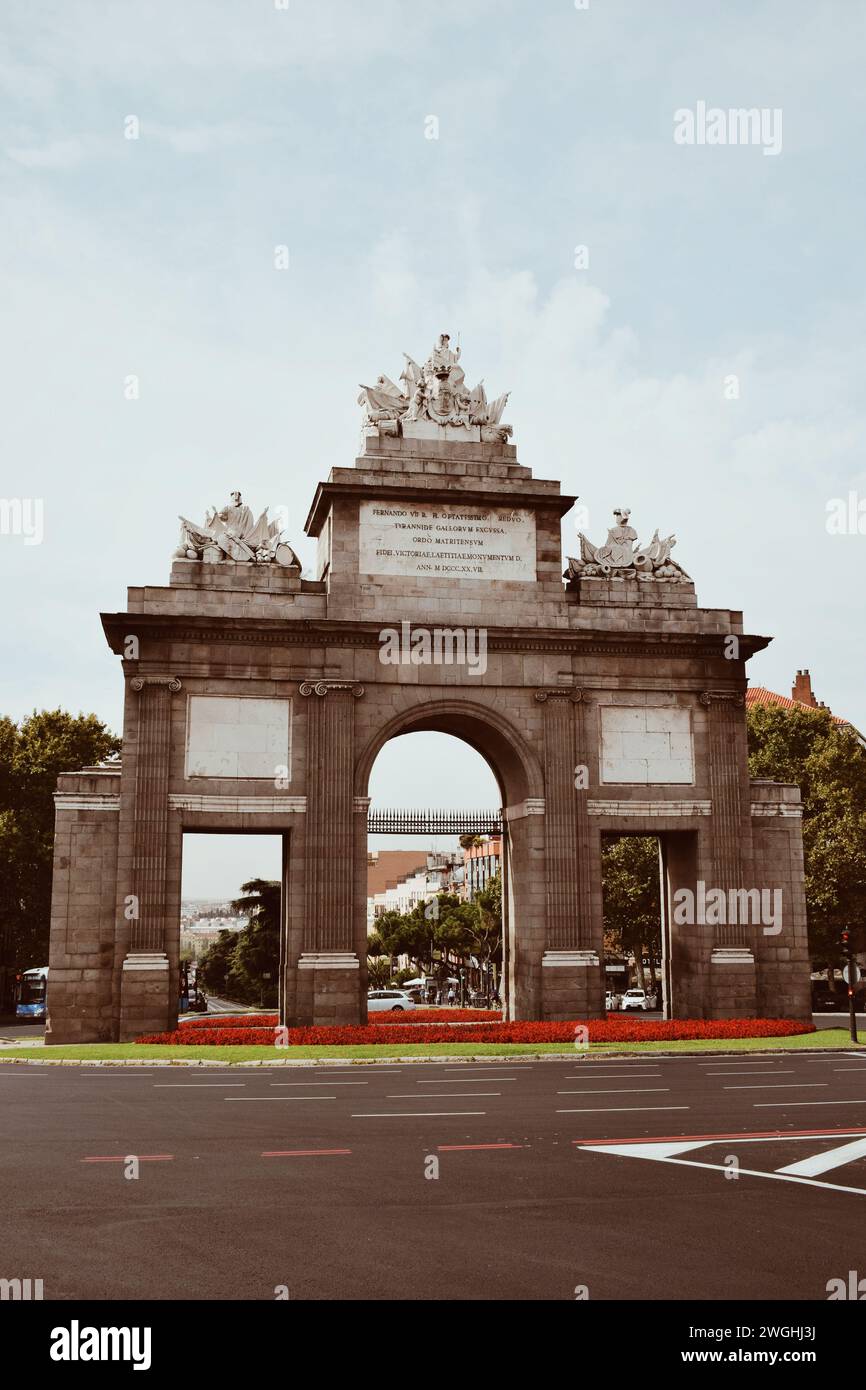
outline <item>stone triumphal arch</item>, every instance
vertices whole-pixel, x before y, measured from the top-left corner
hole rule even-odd
[[[770,639],[745,634],[740,612],[698,608],[694,585],[672,555],[674,536],[641,544],[627,509],[618,509],[603,545],[579,536],[579,555],[563,566],[559,526],[575,500],[519,463],[502,415],[508,398],[467,388],[459,357],[443,334],[422,367],[407,356],[399,384],[382,375],[361,393],[362,435],[354,467],[335,468],[313,497],[305,529],[318,543],[316,578],[307,580],[277,521],[254,517],[239,493],[201,524],[184,519],[168,586],[130,588],[127,611],[101,615],[126,683],[122,761],[62,775],[58,784],[49,989],[50,1041],[127,1039],[173,1025],[177,1015],[181,858],[185,831],[278,832],[284,844],[281,1014],[287,1023],[357,1023],[366,1017],[366,904],[368,780],[375,757],[389,737],[424,728],[458,735],[486,756],[500,787],[506,850],[505,993],[512,1018],[585,1019],[604,1014],[601,835],[654,833],[660,840],[668,1012],[674,1017],[808,1016],[810,1005],[798,789],[749,779],[745,719],[746,661]]]

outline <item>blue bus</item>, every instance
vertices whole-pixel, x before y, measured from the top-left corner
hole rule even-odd
[[[21,972],[16,979],[16,1017],[34,1021],[46,1021],[46,1011],[48,967],[37,967]]]

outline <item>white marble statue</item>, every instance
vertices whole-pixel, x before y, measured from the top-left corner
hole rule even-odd
[[[277,521],[269,521],[267,507],[255,521],[251,509],[244,504],[240,491],[231,492],[231,500],[224,508],[209,508],[204,525],[198,525],[181,516],[181,534],[175,558],[197,560],[212,563],[228,560],[237,563],[273,563],[300,571],[301,564],[292,547],[282,540],[282,529]]]
[[[570,580],[604,578],[648,580],[652,579],[670,582],[690,582],[689,576],[671,557],[671,551],[676,542],[675,534],[661,540],[657,528],[650,543],[642,548],[637,544],[638,534],[629,523],[630,508],[618,508],[613,513],[617,524],[609,529],[606,544],[596,548],[582,532],[578,533],[580,544],[580,559],[569,557],[564,577]]]
[[[511,436],[512,426],[502,424],[502,415],[509,396],[508,392],[488,403],[482,380],[472,391],[468,389],[460,362],[461,350],[459,343],[453,350],[449,334],[441,333],[422,367],[406,352],[399,386],[383,374],[378,377],[374,386],[362,385],[358,401],[364,410],[363,420],[365,428],[388,434],[408,433],[417,436],[433,427],[446,427],[474,431],[474,438],[503,442]]]

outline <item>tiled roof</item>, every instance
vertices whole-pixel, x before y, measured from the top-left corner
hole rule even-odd
[[[777,706],[792,710],[797,709],[809,709],[820,708],[776,693],[764,687],[756,686],[748,689],[746,693],[746,706],[761,705]],[[849,721],[831,714],[832,721],[841,726],[847,726]]]

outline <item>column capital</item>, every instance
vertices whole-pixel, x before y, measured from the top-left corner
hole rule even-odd
[[[537,689],[535,695],[535,700],[540,703],[544,703],[550,699],[566,699],[573,703],[588,703],[590,699],[588,692],[581,688],[570,686],[550,687]]]
[[[699,702],[708,707],[715,702],[722,703],[726,702],[741,709],[745,704],[745,695],[741,692],[713,690],[706,690],[699,693]]]
[[[182,682],[178,677],[168,675],[164,676],[136,676],[131,679],[130,684],[132,690],[139,692],[143,690],[145,686],[163,686],[173,693],[179,692],[182,688]]]
[[[358,682],[327,679],[303,680],[298,687],[298,693],[303,697],[308,697],[313,694],[319,697],[323,697],[332,692],[348,691],[356,698],[364,697],[365,687]]]

